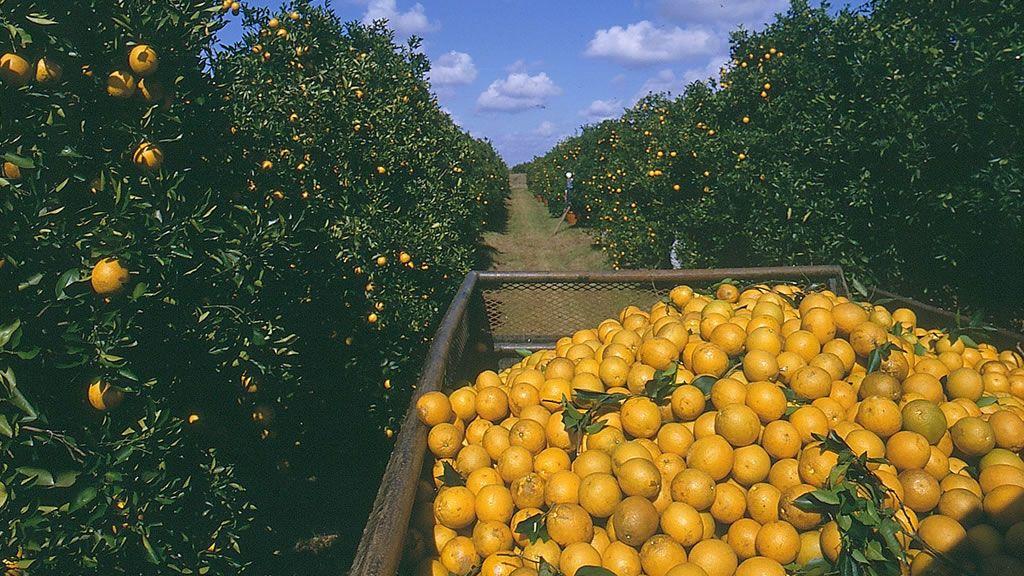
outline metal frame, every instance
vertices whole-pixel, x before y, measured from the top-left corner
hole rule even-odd
[[[578,273],[568,272],[470,272],[463,281],[437,331],[398,436],[360,542],[350,574],[354,576],[390,576],[398,572],[417,487],[425,461],[427,428],[419,422],[414,408],[416,400],[424,393],[451,386],[460,374],[468,378],[482,362],[495,362],[497,358],[513,356],[518,348],[538,349],[551,345],[552,340],[495,339],[488,324],[483,292],[507,286],[562,286],[569,291],[576,287],[610,284],[643,286],[663,293],[677,284],[707,285],[729,278],[740,281],[822,283],[837,294],[849,294],[841,267],[832,265],[817,266],[673,270],[631,270]],[[946,324],[958,318],[955,314],[881,290],[875,290],[873,294],[890,299],[917,312],[921,317]],[[1024,335],[1002,330],[993,334],[993,340],[1003,345],[1020,347]]]

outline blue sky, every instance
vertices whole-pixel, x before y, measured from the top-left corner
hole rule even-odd
[[[424,39],[423,50],[432,60],[431,83],[441,103],[458,124],[476,136],[489,138],[511,166],[547,151],[558,140],[575,132],[580,125],[615,116],[649,91],[680,91],[690,81],[715,75],[728,56],[728,32],[738,26],[758,29],[789,5],[786,0],[332,0],[331,7],[344,20],[388,19],[400,39],[414,34]],[[237,24],[222,32],[222,42],[237,40],[240,33]],[[248,0],[248,4],[277,6],[280,0]]]

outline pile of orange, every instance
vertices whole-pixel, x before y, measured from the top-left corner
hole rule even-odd
[[[834,431],[856,453],[883,460],[868,464],[890,493],[885,505],[896,508],[908,557],[902,572],[912,574],[1024,574],[1024,360],[1021,355],[940,330],[919,327],[914,312],[857,302],[828,291],[806,293],[790,285],[739,287],[724,283],[708,296],[681,285],[647,311],[631,305],[593,329],[583,329],[499,372],[482,371],[472,386],[421,395],[416,405],[421,421],[430,427],[427,446],[435,459],[433,481],[421,485],[407,543],[422,575],[530,576],[556,569],[566,576],[575,576],[582,566],[599,566],[619,576],[776,576],[816,563],[834,564],[842,551],[839,523],[793,504],[797,497],[827,485],[838,454],[822,448],[820,438]],[[578,399],[577,390],[628,394],[579,439],[567,433],[563,400]],[[664,403],[644,394],[647,383],[675,365],[674,388]]]

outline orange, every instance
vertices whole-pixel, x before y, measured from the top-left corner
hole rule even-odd
[[[456,458],[456,469],[465,476],[467,476],[478,469],[490,467],[491,460],[485,449],[481,446],[477,445],[467,445],[460,450]]]
[[[787,401],[782,388],[773,383],[765,381],[752,381],[747,388],[744,403],[755,412],[762,423],[767,424],[780,419],[783,415],[787,407]]]
[[[819,534],[819,545],[823,554],[830,562],[835,563],[841,551],[841,537],[838,525],[836,521],[830,521],[823,526]]]
[[[15,87],[20,87],[28,84],[32,76],[30,66],[27,60],[19,55],[12,53],[5,53],[0,58],[0,78]]]
[[[982,498],[968,490],[963,488],[955,488],[941,494],[937,508],[938,513],[951,518],[961,525],[968,526],[976,524],[981,518],[983,514],[983,507]]]
[[[498,552],[485,557],[480,567],[480,576],[512,576],[516,571],[523,570],[521,559],[506,552]]]
[[[469,526],[476,521],[475,496],[467,487],[455,486],[442,489],[435,498],[433,506],[434,515],[438,523],[453,530],[458,530]]]
[[[747,514],[754,520],[761,524],[773,521],[778,520],[779,516],[779,503],[781,496],[781,491],[773,485],[765,483],[758,483],[749,488],[746,495],[746,504]]]
[[[960,368],[950,372],[945,383],[947,394],[950,399],[961,398],[965,398],[972,401],[978,400],[984,392],[984,386],[982,375],[972,368]]]
[[[810,365],[799,367],[790,377],[789,386],[797,395],[806,399],[811,400],[828,396],[831,390],[831,385],[834,378],[825,370],[816,366]]]
[[[534,456],[534,471],[546,481],[554,474],[561,471],[569,470],[571,463],[569,456],[565,450],[555,447],[551,447],[543,450]]]
[[[593,524],[590,515],[578,504],[565,503],[552,506],[546,517],[546,526],[548,534],[555,542],[564,547],[576,543],[587,543],[593,538]]]
[[[670,486],[670,493],[674,501],[685,503],[700,511],[708,510],[715,500],[716,486],[714,479],[707,473],[694,468],[688,468],[679,472],[672,480]]]
[[[731,478],[743,486],[750,486],[763,481],[768,477],[771,465],[771,457],[765,449],[757,445],[750,445],[739,448],[734,451],[734,461]]]
[[[784,420],[778,420],[768,423],[763,429],[761,444],[770,456],[776,459],[793,458],[799,453],[802,443],[800,433],[794,425]]]
[[[697,439],[690,448],[686,463],[689,468],[694,468],[705,472],[717,481],[725,478],[731,471],[734,459],[733,449],[729,442],[720,436],[714,435]]]
[[[732,404],[724,407],[718,412],[715,418],[715,433],[726,439],[733,446],[737,447],[751,445],[759,438],[761,427],[759,417],[752,409],[743,404]]]
[[[546,479],[545,492],[545,502],[549,505],[565,503],[578,503],[578,494],[581,481],[579,477],[571,471],[567,470],[563,470],[553,474]]]
[[[740,563],[735,572],[735,576],[786,576],[786,569],[777,560],[760,556],[756,556],[747,559]]]
[[[734,551],[740,560],[745,560],[756,555],[756,537],[762,525],[757,522],[749,518],[742,518],[731,524],[728,529],[725,540]]]
[[[683,547],[669,536],[662,534],[658,534],[646,541],[640,551],[640,556],[643,573],[649,576],[664,576],[674,567],[686,562],[687,556]]]
[[[124,398],[124,394],[121,389],[97,378],[91,382],[87,391],[87,398],[89,403],[95,410],[104,411],[116,408],[121,404]]]
[[[602,382],[608,387],[619,386],[625,386],[629,370],[629,365],[626,360],[614,356],[604,358],[601,362],[599,369],[599,376]]]
[[[776,356],[782,351],[783,341],[778,333],[777,326],[765,325],[756,318],[748,324],[748,335],[745,344],[748,350],[748,354],[755,351],[769,353],[772,357]]]
[[[900,430],[902,425],[902,419],[899,407],[892,400],[879,396],[871,396],[862,401],[857,412],[856,422],[882,438],[887,438]]]
[[[651,399],[642,396],[629,398],[622,404],[620,412],[623,428],[625,432],[637,438],[652,438],[656,436],[661,425],[661,418],[659,408]]]
[[[1010,484],[1024,487],[1024,470],[1007,464],[994,464],[983,468],[978,478],[978,480],[983,492],[987,493],[999,486]]]
[[[130,67],[134,73],[141,77],[146,77],[151,75],[156,72],[159,66],[159,59],[157,53],[150,45],[140,44],[131,49],[128,56],[128,62]]]
[[[498,457],[496,463],[496,467],[503,480],[507,483],[509,483],[533,471],[533,455],[527,450],[519,446],[509,446]],[[485,443],[492,430],[499,427],[494,427],[485,434]]]
[[[589,475],[595,473],[611,474],[612,470],[612,462],[611,458],[606,452],[599,450],[586,450],[579,454],[572,462],[572,470],[581,478],[585,478]]]
[[[846,375],[848,369],[843,359],[836,355],[827,351],[823,351],[809,361],[808,365],[823,369],[830,375],[830,382],[836,380],[840,379]],[[850,356],[855,359],[855,354],[850,349]],[[853,363],[851,360],[851,368]]]
[[[463,433],[458,427],[453,424],[447,423],[441,423],[431,428],[428,434],[427,444],[432,454],[437,458],[454,458],[462,446],[463,438]]]
[[[541,559],[554,566],[558,566],[560,562],[561,549],[559,545],[552,540],[543,541],[539,540],[538,541],[524,546],[521,552],[521,557],[525,566],[533,566],[538,565]]]
[[[492,422],[498,422],[505,419],[509,414],[509,403],[507,394],[501,387],[488,387],[478,391],[475,400],[475,406],[478,416]]]
[[[611,517],[611,522],[614,527],[615,536],[620,541],[630,546],[639,547],[658,530],[659,522],[659,514],[652,504],[648,499],[637,496],[629,496],[619,503]]]
[[[660,525],[661,530],[682,546],[691,547],[703,538],[703,523],[697,510],[693,507],[683,502],[671,502],[661,514]]]
[[[774,521],[763,525],[757,535],[755,543],[758,554],[775,560],[782,564],[788,564],[795,561],[800,548],[800,537],[797,531],[791,524],[781,521]]]
[[[545,479],[536,473],[529,473],[511,482],[509,488],[515,506],[520,509],[529,508],[539,508],[543,506],[545,502],[544,496],[546,485]],[[497,482],[501,482],[500,475]],[[478,493],[479,489],[473,492]]]
[[[659,429],[657,435],[657,442],[660,449],[664,452],[675,454],[685,457],[694,441],[694,435],[685,425],[675,422],[668,422]]]
[[[744,357],[742,363],[744,375],[749,382],[772,380],[777,377],[779,370],[779,366],[775,354],[761,350],[750,350]]]
[[[822,522],[822,516],[817,513],[804,511],[795,505],[794,501],[801,496],[814,490],[814,486],[806,484],[800,484],[784,489],[781,494],[779,504],[779,519],[788,523],[798,530],[809,530],[817,527]]]
[[[991,451],[995,446],[995,434],[990,424],[981,418],[970,416],[959,420],[950,427],[950,433],[954,444],[957,449],[968,457],[980,457]]]
[[[865,321],[856,326],[849,334],[849,342],[858,355],[865,358],[875,349],[879,347],[886,342],[888,337],[885,329],[873,322]]]
[[[475,403],[475,390],[469,386],[465,386],[452,392],[448,399],[450,406],[456,417],[465,422],[472,422],[476,418]],[[476,421],[481,422],[480,426],[491,425],[489,421],[478,419]],[[487,429],[484,427],[481,431],[481,433]],[[467,439],[469,436],[467,429]]]
[[[727,543],[721,540],[713,539],[708,539],[698,542],[689,552],[689,562],[701,566],[708,576],[733,576],[738,564],[738,559],[735,553]]]
[[[800,436],[801,442],[805,445],[814,441],[816,436],[823,436],[827,434],[829,430],[829,422],[827,417],[822,410],[814,406],[808,405],[804,405],[794,411],[789,417],[789,421],[797,431]]]
[[[602,555],[602,566],[618,576],[640,576],[642,568],[641,559],[637,550],[621,541],[613,541],[608,546]]]
[[[129,274],[128,270],[121,266],[120,262],[115,258],[106,258],[101,260],[93,267],[90,280],[93,289],[97,294],[106,296],[119,292],[129,280]]]
[[[440,561],[446,570],[451,574],[458,576],[466,576],[480,561],[480,557],[475,548],[471,539],[464,536],[456,536],[447,542],[440,553]]]
[[[650,460],[642,458],[634,458],[623,463],[615,472],[623,493],[629,496],[639,496],[653,500],[657,495],[661,486],[661,475],[656,465]]]
[[[655,337],[643,342],[640,346],[637,356],[641,362],[657,370],[664,370],[678,360],[679,356],[679,348],[671,341],[665,338]]]
[[[846,437],[845,440],[854,453],[858,455],[866,454],[870,458],[881,458],[885,456],[885,443],[875,433],[865,429],[852,430]]]
[[[722,375],[728,367],[729,360],[727,354],[715,344],[707,343],[698,347],[694,351],[690,368],[694,373],[701,374],[707,374],[718,377]]]
[[[107,93],[114,98],[127,99],[134,95],[136,88],[136,80],[130,73],[119,70],[114,70],[108,77],[106,88]]]
[[[938,481],[923,470],[904,470],[898,477],[904,493],[903,501],[906,506],[917,513],[929,512],[937,506],[941,493]]]
[[[868,312],[858,304],[851,302],[844,302],[833,307],[832,312],[833,319],[836,325],[837,333],[844,336],[848,335],[858,326],[868,320]]]
[[[1024,518],[1024,488],[1010,484],[997,487],[985,495],[983,501],[983,507],[987,515],[997,526],[1008,527]]]
[[[809,332],[817,338],[820,344],[824,344],[834,338],[837,331],[837,327],[832,315],[831,311],[824,308],[814,308],[809,310],[801,316],[801,329]]]
[[[561,411],[563,399],[568,400],[572,400],[572,383],[568,380],[558,378],[548,379],[543,381],[539,388],[540,404],[551,412]]]
[[[515,510],[515,506],[510,490],[503,485],[489,485],[481,488],[476,495],[475,500],[476,517],[480,520],[506,523],[510,521]]]
[[[710,512],[713,518],[719,523],[723,525],[728,525],[743,517],[745,513],[746,497],[744,490],[736,484],[730,483],[722,483],[716,487],[716,491],[715,500],[710,508]]]
[[[708,340],[716,345],[731,357],[739,355],[744,349],[745,340],[747,336],[745,330],[735,323],[729,322],[725,322],[713,329]]]
[[[747,387],[744,383],[732,378],[722,378],[714,383],[712,387],[710,396],[712,403],[716,409],[720,410],[726,406],[733,404],[744,404],[747,392]]]
[[[697,387],[690,385],[682,385],[673,391],[670,400],[670,404],[672,411],[674,417],[683,422],[690,422],[694,420],[703,413],[706,405],[705,395]]]
[[[838,464],[838,455],[834,452],[822,449],[819,441],[807,445],[801,452],[798,461],[798,471],[803,482],[819,488],[824,486],[832,469]]]
[[[864,399],[873,396],[880,396],[888,398],[894,401],[899,401],[903,393],[900,382],[896,377],[881,371],[876,371],[864,376],[858,390],[858,397]]]
[[[939,514],[933,514],[920,521],[917,531],[917,535],[929,548],[944,554],[950,554],[959,549],[967,549],[967,534],[962,525],[950,517]]]
[[[993,431],[996,446],[1005,449],[1018,453],[1024,450],[1024,419],[1017,414],[1008,410],[999,410],[990,415],[988,422]]]
[[[481,556],[486,557],[501,551],[511,551],[514,544],[512,533],[510,527],[504,523],[492,521],[480,521],[472,529],[472,540],[475,548]],[[451,537],[455,537],[458,533],[452,532]]]
[[[920,399],[911,401],[904,405],[901,411],[902,429],[917,433],[924,437],[929,444],[935,444],[941,439],[947,428],[946,417],[936,404],[929,400]]]
[[[821,343],[813,333],[805,330],[798,330],[785,337],[784,351],[792,352],[800,356],[803,361],[808,362],[821,352]]]
[[[900,471],[911,469],[923,469],[928,462],[931,452],[928,440],[920,434],[907,430],[896,433],[887,439],[885,458]]]
[[[798,461],[794,458],[787,458],[779,460],[773,464],[769,474],[769,483],[779,489],[782,490],[801,484],[798,468]]]

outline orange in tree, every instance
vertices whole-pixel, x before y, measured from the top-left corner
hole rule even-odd
[[[44,57],[37,61],[35,76],[37,83],[44,84],[56,83],[60,81],[62,74],[62,67],[55,59],[48,57]]]
[[[129,53],[128,58],[129,65],[133,72],[140,77],[146,77],[155,73],[159,66],[159,61],[157,53],[151,46],[144,44],[139,44],[132,48]]]
[[[163,153],[157,145],[144,141],[138,145],[132,156],[133,161],[137,167],[146,172],[152,172],[158,170],[162,165],[164,158]]]
[[[16,181],[22,178],[20,166],[8,161],[4,161],[2,170],[4,178],[10,181]]]
[[[115,408],[120,405],[123,400],[123,393],[120,389],[101,380],[97,379],[90,383],[87,393],[87,397],[90,405],[95,409],[100,411],[104,411]]]
[[[129,280],[129,273],[127,269],[123,268],[117,259],[113,258],[106,258],[99,261],[93,268],[91,275],[90,281],[94,291],[100,295],[110,295],[119,292]]]
[[[22,57],[13,53],[5,53],[0,58],[0,77],[9,84],[16,87],[20,87],[28,84],[31,78],[31,71],[29,63]]]
[[[117,98],[126,99],[130,98],[136,92],[136,81],[133,75],[125,71],[117,70],[109,74],[106,87],[108,95]]]

